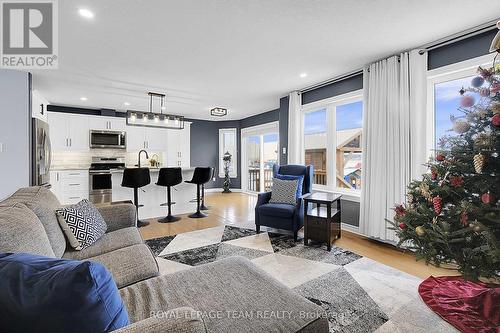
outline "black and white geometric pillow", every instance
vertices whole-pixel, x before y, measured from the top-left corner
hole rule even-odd
[[[282,203],[287,204],[296,205],[296,193],[299,179],[293,180],[282,180],[277,178],[273,178],[272,191],[271,196],[270,203]]]
[[[84,198],[83,200],[74,205],[56,210],[59,223],[64,232],[67,237],[70,244],[75,250],[83,250],[92,244],[105,234],[107,226],[102,216],[94,205]]]

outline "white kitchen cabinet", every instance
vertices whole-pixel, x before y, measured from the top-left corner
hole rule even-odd
[[[168,138],[166,129],[160,129],[144,127],[132,126],[127,126],[126,130],[127,134],[127,151],[132,152],[136,152],[142,149],[155,153],[167,151],[167,143]]]
[[[126,130],[127,150],[129,152],[136,152],[142,149],[146,149],[145,133],[145,129],[144,127],[132,126],[127,126]]]
[[[50,136],[53,151],[84,151],[89,150],[89,133],[88,116],[65,113],[49,112],[48,117],[48,121],[50,128]]]
[[[125,118],[112,117],[98,116],[90,116],[89,119],[89,129],[94,130],[101,130],[120,131],[124,131],[126,128],[126,122]]]
[[[89,175],[88,170],[56,170],[50,172],[50,178],[51,190],[56,196],[61,203],[65,205],[77,203],[83,199],[89,199]]]
[[[42,120],[46,122],[47,122],[47,109],[48,101],[36,90],[32,92],[32,117]]]
[[[190,167],[190,124],[185,124],[185,128],[181,130],[171,129],[168,130],[167,155],[167,165],[173,167]]]
[[[145,135],[146,144],[146,148],[154,152],[163,152],[167,150],[167,129],[146,128]]]

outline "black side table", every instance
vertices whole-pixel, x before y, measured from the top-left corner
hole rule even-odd
[[[304,245],[308,246],[308,239],[319,242],[326,242],[328,251],[331,251],[332,242],[336,239],[341,237],[341,195],[337,194],[321,192],[314,192],[303,197],[304,203]],[[310,203],[316,206],[309,210]]]

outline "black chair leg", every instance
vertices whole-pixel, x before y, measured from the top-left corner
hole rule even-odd
[[[163,223],[168,223],[177,221],[181,219],[181,217],[171,215],[171,207],[172,203],[171,198],[171,187],[169,186],[167,186],[167,199],[168,211],[168,215],[165,217],[158,220],[158,222]]]
[[[149,221],[145,221],[139,220],[139,214],[138,207],[139,209],[138,196],[138,188],[134,188],[134,204],[136,207],[137,225],[138,228],[143,227],[149,225]]]
[[[203,183],[201,186],[201,204],[200,209],[203,210],[209,210],[209,207],[205,206],[205,188]]]
[[[196,213],[189,215],[190,218],[203,218],[207,216],[207,215],[201,212],[200,209],[201,205],[200,186],[202,185],[198,184],[197,185],[197,209]]]
[[[260,225],[256,225],[256,233],[259,234],[260,232]]]

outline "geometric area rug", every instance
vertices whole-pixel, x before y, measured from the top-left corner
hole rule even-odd
[[[254,230],[225,225],[145,241],[155,256],[162,274],[169,274],[232,256],[244,256],[269,274],[302,296],[324,308],[328,316],[330,332],[457,332],[454,328],[426,307],[418,295],[417,290],[420,279],[339,247],[332,246],[331,252],[326,251],[326,246],[314,245],[305,247],[301,238],[294,243],[293,236],[263,231],[258,235]]]

